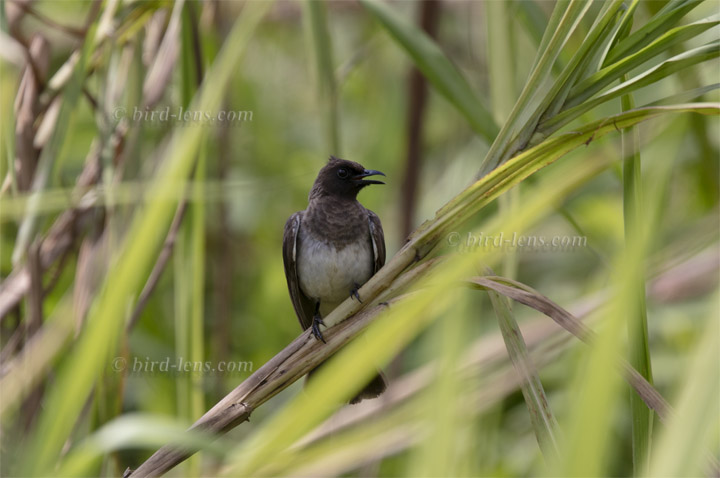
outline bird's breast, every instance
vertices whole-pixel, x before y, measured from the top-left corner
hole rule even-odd
[[[346,244],[342,247],[337,247],[331,243],[318,240],[301,232],[300,237],[297,261],[297,269],[300,286],[305,295],[325,305],[332,304],[336,305],[346,299],[356,284],[361,285],[371,277],[373,272],[373,252],[369,239]]]

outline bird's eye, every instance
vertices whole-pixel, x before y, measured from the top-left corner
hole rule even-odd
[[[338,178],[345,179],[347,178],[349,174],[347,170],[343,168],[342,168],[337,171]]]

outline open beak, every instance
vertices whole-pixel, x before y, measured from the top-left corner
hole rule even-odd
[[[367,177],[378,175],[385,176],[385,174],[379,171],[375,170],[369,170],[365,169],[362,174],[360,174],[353,176],[353,180],[364,185],[375,184],[385,184],[384,182],[375,180],[362,180]]]

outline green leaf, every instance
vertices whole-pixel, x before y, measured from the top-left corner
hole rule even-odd
[[[614,63],[627,56],[631,55],[650,43],[663,33],[667,31],[670,26],[675,24],[687,13],[702,3],[702,0],[680,0],[678,1],[670,2],[647,23],[612,48],[605,60],[603,67]]]
[[[205,188],[207,136],[202,136],[194,162],[194,199],[190,205],[189,221],[185,221],[179,228],[176,246],[173,251],[175,262],[174,272],[175,284],[175,356],[194,364],[205,363],[204,342],[204,296],[205,274]],[[183,11],[181,72],[182,104],[189,105],[202,80],[202,71],[197,71],[196,65],[202,65],[200,38],[195,39],[190,9],[195,7],[191,4],[186,4]],[[194,370],[180,376],[176,379],[177,415],[188,422],[205,411],[203,383],[205,369]],[[183,470],[189,476],[196,476],[200,474],[201,465],[199,457],[191,457]],[[197,52],[193,46],[197,39]],[[184,202],[191,198],[185,197]]]
[[[439,93],[447,99],[468,121],[473,130],[488,142],[492,142],[498,132],[498,128],[491,114],[474,93],[465,79],[437,45],[424,32],[413,25],[403,20],[386,4],[377,0],[361,0],[363,5],[381,24],[401,47],[405,49],[412,59],[416,66]]]
[[[675,45],[695,37],[720,23],[716,16],[689,25],[681,26],[669,31],[644,48],[606,67],[585,79],[573,87],[563,108],[567,109],[580,104],[618,79],[623,75],[669,49]]]
[[[538,123],[542,117],[551,117],[559,110],[576,79],[582,76],[594,57],[598,56],[604,45],[609,39],[620,10],[623,6],[623,0],[617,0],[613,2],[605,3],[603,11],[572,58],[555,81],[550,89],[528,118],[520,133],[512,141],[506,149],[513,153],[524,148],[535,130]]]
[[[87,437],[71,449],[54,475],[65,477],[76,476],[80,477],[91,475],[95,466],[105,455],[122,450],[128,450],[154,447],[169,443],[179,447],[196,448],[221,456],[229,450],[228,444],[223,442],[215,437],[197,430],[187,430],[186,424],[163,417],[152,415],[129,413],[115,419]]]
[[[632,1],[626,10],[624,15],[618,26],[617,34],[616,35],[606,51],[605,51],[601,61],[597,64],[604,65],[610,50],[615,47],[620,40],[627,38],[633,26],[634,16],[638,6],[640,4],[640,0],[632,0]]]
[[[508,119],[493,142],[489,151],[481,164],[477,177],[481,177],[496,168],[512,156],[516,151],[512,149],[511,141],[512,137],[521,137],[532,134],[535,125],[526,121],[523,114],[529,107],[534,98],[545,98],[547,93],[542,87],[551,75],[554,63],[584,14],[590,6],[590,2],[571,0],[566,9],[565,2],[558,2],[540,46],[533,70],[510,114]],[[519,141],[514,144],[516,150],[523,146],[518,146]]]
[[[639,229],[638,222],[642,216],[641,206],[642,202],[640,141],[639,134],[635,126],[621,132],[623,167],[623,209],[626,245],[630,246]],[[633,288],[635,297],[629,296],[627,301],[635,301],[627,314],[631,316],[627,322],[628,333],[629,362],[649,383],[653,384],[648,335],[646,300],[645,294],[646,288],[644,275],[634,284],[629,285]],[[653,413],[636,393],[631,393],[633,467],[637,476],[646,467],[644,463],[649,454],[652,433]],[[621,98],[622,110],[626,112],[635,108],[634,100],[631,93]]]
[[[696,88],[669,96],[643,106],[665,106],[669,105],[689,102],[704,96],[709,92],[720,88],[720,83],[716,83],[704,87]]]
[[[544,32],[548,31],[548,23],[549,19],[537,1],[531,0],[513,0],[511,3],[513,8],[512,12],[517,19],[525,28],[525,32],[530,36],[533,41],[539,45],[543,41]],[[567,62],[569,55],[563,50],[553,66],[553,71],[558,74],[561,72],[563,64]],[[501,2],[506,5],[509,2]]]
[[[485,6],[486,14],[486,26],[488,38],[487,45],[488,71],[490,79],[490,94],[493,114],[499,124],[503,123],[510,113],[517,94],[514,82],[510,80],[516,77],[515,68],[515,40],[512,28],[512,14],[509,2],[487,2]]]
[[[533,115],[533,120],[539,121],[540,117],[550,117],[556,114],[565,102],[567,96],[571,93],[571,89],[578,79],[586,75],[593,59],[601,53],[605,45],[612,37],[619,13],[624,5],[623,1],[604,3],[604,10],[591,29],[570,62],[562,72],[549,93]],[[536,121],[533,128],[537,125]]]
[[[550,17],[543,26],[543,31],[533,64],[531,71],[535,70],[546,51],[551,40],[557,31],[572,0],[557,0]],[[534,16],[537,17],[539,13],[535,13]],[[533,4],[536,2],[526,2]]]
[[[326,126],[328,148],[336,155],[341,155],[340,124],[338,89],[335,73],[332,51],[332,40],[328,26],[326,6],[322,1],[306,0],[304,4],[304,17],[307,18],[306,26],[311,38],[316,67],[318,86],[318,92],[323,109]]]
[[[565,110],[552,118],[540,123],[537,130],[543,135],[549,135],[578,117],[599,105],[640,88],[654,83],[676,72],[694,65],[720,56],[720,42],[716,41],[678,55],[667,60],[661,64],[609,90],[601,95],[572,108]]]

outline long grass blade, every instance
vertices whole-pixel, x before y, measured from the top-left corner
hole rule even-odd
[[[687,103],[703,97],[708,93],[715,90],[720,89],[720,83],[716,83],[707,86],[696,88],[666,97],[643,106],[643,107],[662,106],[670,105],[672,104]]]
[[[720,24],[720,20],[716,16],[691,24],[678,27],[665,33],[656,40],[642,49],[606,67],[585,79],[572,88],[565,108],[569,108],[582,103],[627,73],[658,55],[668,50],[673,46],[692,38],[711,28]],[[626,77],[620,81],[627,81]]]
[[[643,73],[622,83],[599,96],[574,107],[570,108],[547,120],[542,122],[538,126],[541,136],[546,136],[599,105],[618,97],[654,83],[676,72],[720,56],[720,42],[713,42],[678,55]]]
[[[558,0],[555,5],[550,16],[546,24],[543,25],[543,31],[531,70],[534,71],[545,54],[546,51],[550,42],[560,26],[568,7],[571,3],[571,0]],[[539,13],[537,12],[533,15],[536,19]],[[520,2],[523,3],[536,3],[534,2]]]
[[[516,78],[514,61],[516,56],[516,39],[511,26],[513,17],[510,2],[485,2],[486,16],[488,68],[490,75],[490,90],[493,113],[499,124],[503,123],[510,113],[517,95],[514,83],[507,78]],[[512,214],[519,205],[520,187],[512,189],[509,194],[500,198],[500,207],[506,214]],[[508,251],[503,260],[503,274],[509,277],[515,277],[517,266],[517,251]],[[522,2],[529,4],[535,4],[531,2]]]
[[[190,206],[189,222],[183,224],[174,253],[177,265],[175,269],[176,286],[176,355],[180,360],[194,364],[205,363],[204,342],[204,296],[205,274],[205,203],[203,199],[205,190],[207,136],[202,136],[194,167],[194,175],[197,197]],[[194,4],[187,4],[183,12],[182,45],[183,56],[181,60],[182,72],[181,84],[183,92],[182,101],[184,105],[189,106],[202,78],[202,54],[199,36],[194,29]],[[204,396],[203,381],[205,369],[194,367],[177,381],[178,415],[188,422],[204,411]],[[200,456],[189,459],[185,471],[188,476],[199,476],[201,467]]]
[[[498,128],[491,114],[478,98],[462,75],[441,50],[425,33],[414,25],[401,19],[392,9],[385,4],[377,0],[362,0],[363,5],[381,24],[401,47],[406,50],[416,66],[439,93],[443,96],[467,119],[469,124],[476,133],[488,142],[493,141],[498,133]]]
[[[189,361],[195,364],[205,363],[206,358],[204,345],[205,299],[206,248],[205,231],[206,223],[205,218],[206,214],[204,201],[197,201],[191,205],[189,226],[190,230],[190,255],[189,268],[192,273],[190,295],[191,299],[189,325]],[[189,402],[188,406],[189,420],[202,414],[205,409],[204,369],[194,367],[189,377]],[[205,137],[199,155],[195,173],[195,177],[199,184],[203,184],[206,176],[206,162],[207,140]],[[190,470],[190,475],[200,475],[200,461],[194,464],[195,468]]]
[[[633,54],[652,42],[660,35],[667,31],[671,25],[675,24],[685,15],[693,9],[701,4],[703,0],[681,0],[679,1],[671,2],[648,22],[613,47],[606,58],[603,67],[610,65],[618,61],[622,58]]]
[[[639,150],[640,140],[637,127],[631,127],[621,132],[623,167],[623,210],[626,240],[628,247],[635,240],[633,236],[638,234],[638,222],[642,216],[641,159]],[[649,383],[653,383],[649,347],[644,275],[637,283],[631,285],[635,294],[633,306],[627,313],[630,317],[627,322],[628,332],[629,362]],[[653,421],[653,413],[636,393],[632,393],[631,397],[633,466],[637,476],[646,466],[646,461],[649,455]],[[621,98],[622,110],[626,112],[635,108],[633,96],[629,93]]]
[[[552,117],[562,106],[569,92],[576,80],[584,75],[591,64],[592,60],[601,53],[605,45],[611,38],[620,11],[624,4],[620,0],[606,3],[599,17],[588,34],[585,40],[543,98],[528,117],[524,119],[525,122],[520,131],[506,147],[507,154],[511,155],[525,147],[542,117]]]
[[[305,0],[304,5],[304,12],[307,19],[307,28],[310,34],[318,81],[318,93],[322,105],[324,120],[326,125],[327,143],[330,151],[337,156],[342,155],[340,130],[339,95],[332,53],[332,39],[328,26],[326,6],[324,2]]]
[[[632,0],[630,4],[627,8],[618,26],[617,33],[608,48],[604,53],[598,64],[600,67],[605,64],[605,62],[610,50],[615,47],[620,40],[627,38],[631,31],[634,21],[634,15],[640,3],[640,0]]]
[[[579,21],[590,6],[590,2],[583,2],[571,0],[566,10],[564,2],[557,2],[555,9],[562,13],[553,13],[550,25],[557,15],[561,15],[556,28],[548,33],[552,33],[550,39],[546,41],[544,36],[535,66],[507,120],[496,137],[488,153],[482,162],[477,177],[481,177],[490,172],[512,156],[514,152],[508,150],[512,138],[529,132],[521,130],[524,121],[523,114],[529,107],[533,99],[542,95],[541,87],[551,74],[554,63],[570,36],[574,31]],[[546,48],[541,48],[546,44]]]
[[[549,18],[545,13],[539,2],[535,1],[513,0],[510,2],[513,15],[524,27],[525,31],[534,42],[540,45],[546,32],[552,31],[548,26]],[[563,65],[569,61],[570,55],[565,49],[560,54],[553,66],[553,73],[558,74],[562,71]],[[536,55],[535,62],[540,58]]]
[[[534,129],[541,116],[549,117],[557,113],[564,103],[567,97],[571,93],[571,89],[578,79],[587,76],[588,70],[594,67],[592,63],[595,58],[600,55],[616,30],[615,26],[625,2],[609,2],[604,5],[604,9],[601,15],[594,24],[581,45],[555,82],[553,87],[544,100],[537,108],[535,114],[531,117]]]
[[[516,97],[516,91],[514,83],[508,79],[516,77],[514,59],[515,41],[512,29],[512,14],[509,2],[486,2],[485,7],[485,12],[488,46],[487,51],[490,81],[490,94],[493,114],[498,124],[502,124],[509,115]]]
[[[519,327],[510,309],[510,303],[508,299],[493,291],[488,291],[494,310],[499,322],[501,332],[509,355],[515,369],[522,379],[522,393],[530,414],[530,418],[537,441],[546,459],[556,459],[559,451],[559,445],[556,437],[558,425],[551,410],[543,387],[534,365],[531,361],[525,342]]]

